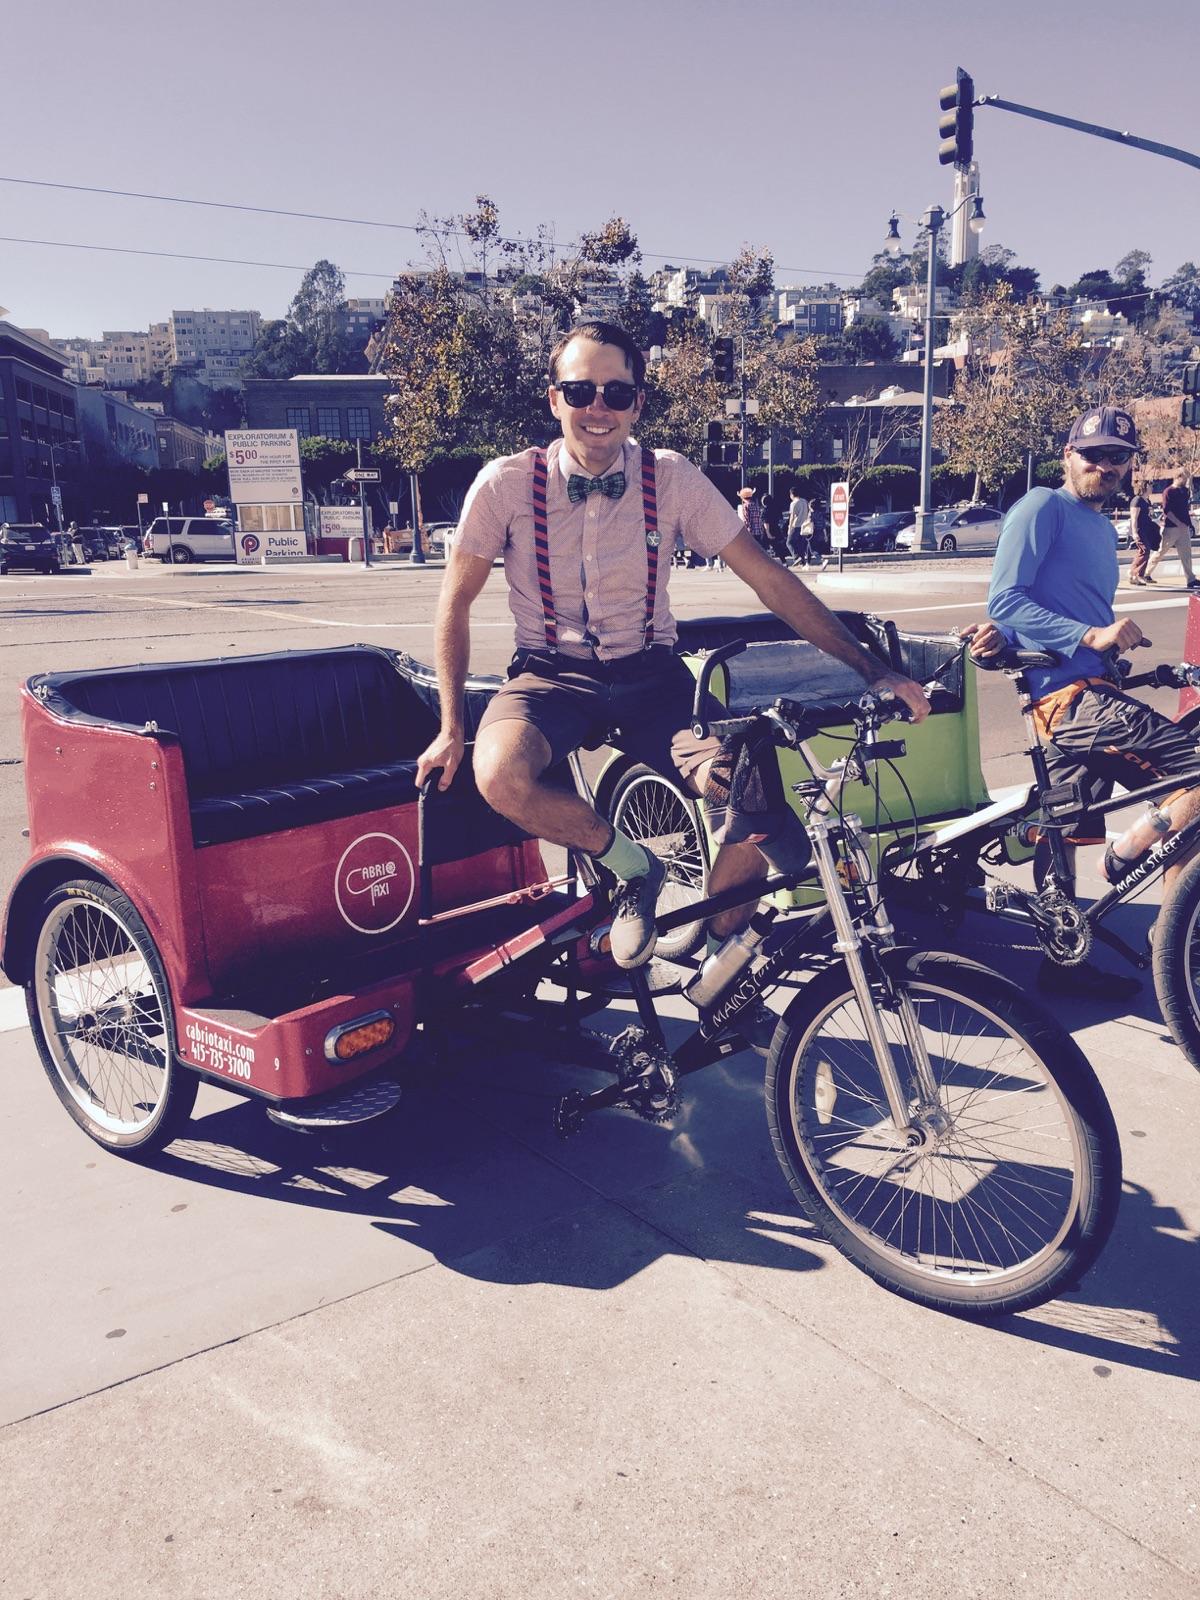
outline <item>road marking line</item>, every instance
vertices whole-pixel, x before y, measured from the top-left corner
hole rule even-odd
[[[180,609],[207,609],[220,611],[235,615],[261,615],[276,621],[286,621],[290,615],[299,623],[326,626],[333,628],[408,630],[415,628],[433,629],[434,623],[361,622],[319,618],[307,615],[297,619],[288,610],[272,609],[261,606],[239,605],[151,596],[139,596],[140,601]],[[472,628],[512,628],[511,619],[504,622],[472,622]],[[128,595],[101,594],[98,598],[111,599],[129,599]]]

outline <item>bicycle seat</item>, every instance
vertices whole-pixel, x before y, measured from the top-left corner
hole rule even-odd
[[[971,655],[970,659],[978,669],[988,671],[1020,671],[1032,668],[1049,668],[1058,664],[1059,657],[1053,653],[1010,646],[994,654],[984,657]]]

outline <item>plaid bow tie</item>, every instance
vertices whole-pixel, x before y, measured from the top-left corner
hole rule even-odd
[[[571,503],[578,503],[594,492],[616,499],[622,496],[626,486],[626,478],[622,470],[606,476],[590,478],[574,474],[569,476],[567,486],[568,497]]]

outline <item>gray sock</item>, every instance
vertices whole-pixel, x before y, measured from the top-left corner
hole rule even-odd
[[[596,859],[623,882],[646,874],[650,871],[650,861],[646,850],[614,827],[612,842],[606,851]]]

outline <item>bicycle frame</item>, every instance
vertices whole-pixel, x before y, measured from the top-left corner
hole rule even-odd
[[[813,864],[834,929],[833,952],[844,961],[860,1010],[894,1125],[902,1132],[910,1126],[909,1097],[900,1081],[878,1012],[881,1005],[897,1009],[916,1067],[921,1105],[936,1105],[937,1085],[922,1035],[908,1002],[897,998],[880,957],[895,946],[894,927],[889,921],[860,818],[846,814],[839,826],[831,819],[846,780],[857,770],[851,756],[824,767],[804,740],[785,736],[785,741],[800,753],[813,776],[795,789],[807,805],[805,830],[813,851]],[[799,958],[813,951],[825,918],[818,912],[756,964],[751,963],[711,1005],[700,1007],[698,1025],[676,1050],[668,1054],[644,969],[630,972],[632,995],[668,1101],[673,1097],[675,1081],[740,1048],[735,1019],[797,966]],[[586,1114],[629,1101],[630,1085],[620,1080],[587,1096],[576,1093],[563,1098],[556,1113],[556,1127],[564,1137],[578,1130]],[[655,920],[659,933],[744,903],[747,889],[742,884]],[[712,669],[742,648],[739,642],[708,657],[695,689],[697,727]],[[812,868],[797,873],[771,873],[758,887],[760,899],[812,877]],[[841,838],[847,881],[854,884],[857,905],[852,908],[838,870],[837,843]],[[862,742],[870,761],[878,717],[867,719]],[[753,717],[711,724],[715,732],[745,726],[761,719]],[[786,719],[774,711],[765,716],[786,731]],[[864,714],[878,703],[868,693],[860,703]]]
[[[1050,857],[1045,881],[1066,898],[1074,902],[1074,873],[1064,833],[1080,813],[1079,795],[1073,792],[1065,795],[1052,783],[1045,751],[1033,718],[1033,695],[1024,670],[1012,674],[1027,732],[1027,752],[1035,776],[1030,799],[1038,817],[1037,825]],[[1103,923],[1115,907],[1129,901],[1200,844],[1200,816],[1165,838],[1086,909],[1079,908],[1079,916],[1094,935],[1141,971],[1150,966],[1150,953],[1136,951]],[[1102,818],[1179,790],[1200,786],[1199,766],[1087,807],[1089,814]],[[932,832],[920,841],[909,859],[936,853],[940,847],[959,847],[974,836],[1002,837],[1012,829],[1010,813],[1000,819],[984,811],[975,819],[967,818],[955,825],[949,839]],[[1029,908],[1038,896],[998,883],[985,890],[987,909],[1005,919],[1036,928],[1039,920]],[[1154,673],[1128,680],[1128,688],[1159,682]]]

